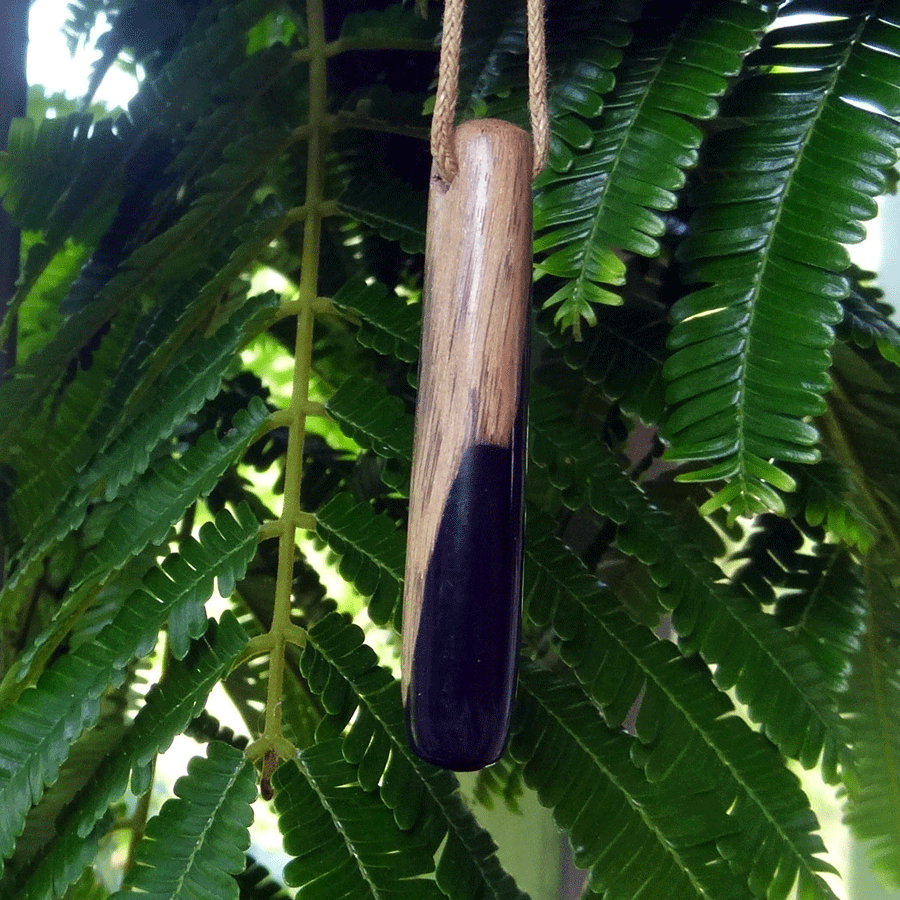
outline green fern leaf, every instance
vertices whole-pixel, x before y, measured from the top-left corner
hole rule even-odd
[[[119,308],[119,303],[107,305],[95,304],[79,310],[64,321],[46,344],[36,349],[27,360],[16,368],[14,376],[0,385],[0,408],[4,411],[0,421],[0,447],[17,447],[19,435],[27,433],[29,424],[42,417],[39,412],[70,365],[84,347],[89,346]],[[128,319],[129,325],[134,323],[133,312]]]
[[[588,149],[593,142],[593,129],[589,121],[600,115],[606,95],[616,82],[612,71],[621,61],[623,48],[632,40],[632,32],[628,24],[637,17],[637,6],[628,2],[610,4],[605,8],[601,24],[596,22],[596,8],[587,0],[574,0],[563,8],[561,17],[549,22],[554,38],[550,43],[549,62],[551,73],[548,88],[548,104],[551,114],[551,144],[548,164],[554,173],[567,172],[572,166],[576,152]],[[585,22],[591,22],[590,27],[585,28]]]
[[[16,843],[15,854],[8,860],[5,876],[0,882],[0,896],[23,896],[19,886],[22,879],[30,874],[44,861],[60,835],[59,822],[87,780],[98,772],[106,755],[119,744],[125,729],[124,723],[108,702],[102,702],[101,717],[94,727],[74,742],[70,752],[60,769],[59,776],[54,784],[45,791],[39,803],[30,810],[22,833]],[[78,861],[84,859],[84,851],[73,845],[68,848],[70,852],[68,864],[71,878],[77,878],[86,863]],[[119,695],[125,692],[119,688]]]
[[[22,362],[27,361],[35,349],[44,343],[47,334],[53,333],[58,327],[62,318],[61,305],[68,292],[89,259],[90,249],[71,242],[66,242],[62,249],[51,257],[46,246],[36,237],[31,241],[32,235],[26,232],[22,237],[22,247],[26,254],[26,260],[22,267],[21,282],[30,284],[27,300],[20,307],[18,313],[17,338],[18,342],[17,359]]]
[[[45,239],[52,251],[60,248],[63,238],[70,236],[82,244],[92,244],[106,228],[118,202],[123,176],[120,165],[123,157],[121,142],[113,135],[111,119],[94,123],[88,113],[75,113],[68,116],[45,119],[37,124],[30,119],[17,119],[11,128],[6,151],[0,159],[0,193],[4,198],[4,207],[20,229],[46,232]]]
[[[676,303],[670,345],[674,351],[665,368],[672,410],[666,425],[670,460],[703,460],[707,465],[683,478],[731,481],[706,504],[707,512],[727,504],[734,516],[785,510],[779,491],[792,491],[795,482],[771,462],[816,462],[818,433],[807,419],[824,411],[829,352],[848,287],[841,274],[850,263],[842,242],[859,241],[865,233],[859,223],[875,214],[874,197],[884,189],[886,171],[896,156],[885,148],[900,147],[900,128],[892,118],[900,108],[894,59],[900,50],[900,38],[891,39],[890,16],[878,3],[867,3],[828,23],[788,25],[772,31],[753,62],[759,67],[738,86],[727,109],[735,124],[710,139],[703,163],[708,178],[717,179],[691,223],[691,234],[680,247],[690,281],[710,284]]]
[[[622,727],[628,719],[640,743],[632,745],[631,756],[652,783],[675,780],[684,785],[702,784],[716,794],[721,811],[732,810],[733,823],[740,830],[731,864],[736,871],[746,873],[753,886],[770,885],[769,900],[786,897],[796,875],[813,883],[825,864],[815,856],[826,849],[815,832],[817,824],[801,786],[772,745],[751,730],[737,715],[727,696],[716,688],[710,671],[693,659],[684,659],[672,643],[655,638],[649,629],[636,625],[572,555],[552,538],[529,543],[526,557],[526,616],[540,626],[551,624],[560,640],[560,658],[570,667],[611,728]],[[784,886],[780,894],[773,885]]]
[[[51,885],[42,885],[36,894],[29,885],[21,889],[17,886],[11,889],[10,896],[20,897],[24,900],[35,900],[39,897],[51,900],[61,896],[67,899],[83,896],[80,891],[86,891],[85,897],[93,897],[98,895],[86,890],[90,886],[100,889],[99,900],[108,900],[109,892],[105,886],[97,885],[93,868],[93,864],[102,841],[109,833],[115,822],[114,816],[110,813],[99,820],[95,827],[85,836],[67,835],[57,846],[57,851],[64,853],[66,869],[60,873],[58,890]],[[43,870],[43,860],[37,867]],[[93,877],[89,879],[85,878],[88,872]]]
[[[15,840],[23,829],[27,812],[42,796],[45,786],[56,781],[60,766],[67,756],[71,741],[78,737],[84,728],[93,725],[99,717],[99,695],[110,685],[122,680],[122,660],[114,659],[110,665],[102,656],[112,652],[101,644],[93,653],[74,653],[65,657],[49,670],[34,689],[25,692],[14,706],[6,706],[0,713],[0,728],[4,749],[0,765],[0,800],[3,804],[0,820],[0,853],[5,858],[11,854]],[[72,692],[64,695],[58,693],[58,684]]]
[[[42,855],[40,860],[17,887],[16,894],[26,900],[51,900],[65,891],[84,863],[83,840],[95,852],[97,840],[104,832],[96,833],[112,803],[124,794],[131,771],[142,769],[159,753],[167,749],[173,738],[184,730],[193,717],[202,711],[211,689],[222,677],[246,644],[247,635],[232,614],[226,612],[219,623],[211,622],[204,638],[183,662],[171,662],[167,667],[164,677],[148,694],[146,701],[118,746],[109,755],[95,777],[83,790],[63,820],[57,823],[58,838]]]
[[[349,181],[339,200],[340,209],[352,218],[373,228],[386,239],[399,243],[402,249],[409,253],[423,253],[425,244],[425,204],[421,193],[413,190],[407,182],[388,176],[376,180],[360,177]]]
[[[850,472],[827,453],[819,463],[811,466],[785,466],[787,473],[797,481],[797,498],[807,524],[814,527],[821,527],[829,534],[849,547],[858,547],[863,553],[869,549],[876,538],[876,529],[870,518],[861,511],[864,501]]]
[[[545,672],[525,666],[519,684],[520,707],[515,721],[510,751],[524,766],[524,778],[545,806],[553,807],[556,823],[570,834],[577,866],[591,869],[589,889],[611,900],[631,900],[637,884],[646,898],[745,898],[747,889],[734,878],[726,861],[719,854],[717,843],[726,846],[733,840],[733,827],[710,791],[676,782],[659,784],[646,781],[628,756],[633,739],[604,725],[592,703],[578,690]]]
[[[42,232],[40,240],[30,247],[17,289],[0,325],[0,341],[7,338],[15,315],[40,277],[69,240],[80,246],[92,246],[110,223],[120,201],[125,174],[123,165],[124,153],[122,142],[113,133],[111,119],[92,122],[90,115],[78,113],[66,117],[46,118],[37,125],[30,119],[15,120],[11,129],[7,152],[0,157],[0,194],[11,217],[20,228]]]
[[[335,305],[339,310],[359,316],[362,320],[357,337],[360,343],[384,355],[388,355],[407,362],[414,362],[418,357],[419,332],[421,323],[420,307],[408,304],[395,294],[390,293],[385,286],[377,282],[367,283],[362,279],[351,279],[332,298]]]
[[[93,354],[90,367],[79,369],[57,403],[44,403],[45,409],[30,421],[22,423],[21,429],[3,449],[3,462],[12,473],[13,488],[7,503],[6,534],[12,565],[16,563],[15,555],[22,541],[32,537],[35,530],[46,523],[48,508],[62,497],[90,459],[94,445],[94,436],[89,433],[90,424],[101,409],[104,389],[122,364],[124,351],[138,324],[135,316],[126,314],[118,317],[104,340]],[[0,420],[19,418],[16,409],[3,401],[14,404],[19,399],[17,379],[13,379],[2,386],[11,388],[10,395],[0,400]]]
[[[145,403],[142,416],[132,420],[114,440],[105,444],[90,463],[69,480],[69,490],[50,490],[45,467],[33,475],[42,499],[28,502],[17,497],[27,487],[20,480],[10,502],[12,511],[21,507],[30,511],[31,533],[25,547],[15,557],[17,567],[4,586],[4,590],[11,591],[30,564],[82,523],[89,507],[102,491],[104,501],[111,502],[148,467],[152,450],[172,433],[177,424],[217,392],[221,379],[235,352],[258,317],[267,313],[275,301],[274,295],[266,294],[252,300],[208,339],[193,344],[189,352],[185,352],[154,389],[153,398],[165,397],[165,403]],[[86,431],[91,441],[115,431],[111,416],[118,417],[130,398],[111,395]],[[66,471],[75,472],[77,457],[69,462],[63,456],[56,465]],[[71,391],[64,398],[65,422],[70,419]],[[76,407],[71,414],[84,416],[81,407]]]
[[[841,466],[845,467],[852,489],[849,498],[854,504],[843,514],[848,517],[856,515],[852,506],[860,507],[866,521],[877,522],[887,535],[897,535],[900,519],[897,514],[900,467],[893,449],[893,438],[900,424],[897,399],[900,394],[900,369],[873,349],[866,350],[837,342],[833,349],[833,388],[827,412],[819,422],[831,453]]]
[[[361,445],[387,461],[380,475],[385,484],[402,496],[408,495],[412,452],[413,418],[399,398],[391,394],[377,381],[358,382],[350,378],[333,394],[326,404],[329,413],[336,421],[342,432]]]
[[[186,135],[172,164],[172,171],[183,175],[188,182],[218,166],[222,149],[235,140],[252,133],[255,124],[240,114],[247,111],[249,98],[277,91],[284,80],[297,77],[300,60],[282,43],[276,42],[248,55],[247,33],[278,5],[272,0],[227,0],[217,6],[218,15],[206,24],[194,42],[185,42],[181,51],[170,60],[155,79],[152,90],[141,90],[129,106],[129,117],[142,126],[155,122],[163,123],[177,134],[183,130],[181,109],[189,105],[198,119]],[[191,80],[191,74],[199,71],[209,74],[202,80]],[[170,193],[165,199],[170,203],[174,199]]]
[[[844,547],[829,543],[811,545],[810,536],[801,532],[789,521],[769,515],[759,519],[757,527],[739,551],[732,558],[732,563],[741,563],[732,576],[733,583],[745,587],[766,607],[774,605],[776,619],[806,645],[825,678],[830,690],[837,696],[845,691],[850,667],[849,658],[854,655],[865,627],[864,593],[858,563]]]
[[[121,683],[127,664],[152,650],[167,612],[179,602],[203,602],[210,594],[217,573],[230,580],[240,576],[255,551],[259,525],[246,507],[239,509],[237,521],[226,510],[201,529],[201,543],[186,542],[181,556],[174,556],[145,576],[143,589],[132,595],[111,623],[91,642],[84,643],[52,664],[33,687],[0,710],[0,732],[3,748],[0,764],[0,856],[7,857],[24,824],[26,811],[42,797],[45,786],[53,783],[73,741],[99,718],[99,696],[109,687]],[[7,689],[16,672],[8,673],[3,686]],[[31,657],[22,660],[22,671],[27,665]]]
[[[486,0],[471,0],[466,5],[463,31],[465,35],[460,54],[459,99],[458,104],[464,111],[463,118],[483,116],[490,98],[510,91],[510,80],[520,81],[522,68],[521,58],[525,48],[526,19],[524,6],[511,5],[498,9]]]
[[[182,159],[175,169],[188,169],[193,191],[184,199],[179,185],[173,187],[146,227],[174,218],[172,225],[136,246],[108,281],[99,287],[91,281],[76,286],[70,301],[77,309],[44,347],[34,352],[15,380],[0,389],[0,406],[8,402],[11,414],[0,419],[0,433],[10,440],[48,395],[74,357],[117,312],[130,306],[139,307],[148,295],[163,301],[178,296],[181,302],[180,326],[174,337],[176,344],[195,328],[202,327],[253,252],[286,229],[293,220],[290,215],[271,216],[259,226],[247,222],[246,210],[253,207],[253,194],[280,157],[305,137],[302,130],[287,122],[262,130],[247,123],[247,129],[235,135],[234,123],[247,121],[241,110],[262,85],[254,83],[235,100],[237,110],[223,104],[213,115],[216,137],[191,147],[198,156]],[[155,82],[152,89],[139,92],[128,113],[142,125],[126,120],[116,125],[130,134],[129,140],[140,142],[143,127],[157,127],[169,116],[174,116],[173,132],[181,128],[180,110],[198,98],[189,96],[198,82],[215,91],[236,61],[226,48],[246,54],[246,33],[239,28],[251,26],[272,7],[270,0],[244,0],[226,9],[199,45],[188,47]],[[284,81],[299,62],[283,49],[265,55],[257,75],[270,88]],[[218,67],[194,69],[223,72],[223,79],[169,78],[182,65],[196,65],[211,54],[218,59]]]
[[[835,779],[838,759],[845,744],[845,731],[837,715],[824,678],[805,647],[799,644],[746,596],[719,585],[722,574],[688,532],[678,526],[663,510],[652,506],[642,490],[626,477],[602,446],[566,421],[559,419],[537,391],[531,421],[533,461],[546,470],[571,509],[586,501],[595,511],[617,523],[618,548],[647,565],[663,606],[672,611],[672,621],[686,653],[697,651],[715,671],[716,684],[723,690],[733,689],[782,752],[811,768],[825,751],[821,764],[827,779]]]
[[[386,515],[376,513],[370,505],[364,502],[356,502],[349,494],[339,494],[316,512],[317,533],[340,557],[339,569],[344,578],[351,582],[363,596],[370,597],[368,612],[373,621],[385,625],[398,610],[404,571],[405,543],[404,535]]]
[[[302,896],[324,900],[339,894],[373,898],[391,897],[437,900],[443,896],[435,882],[424,877],[434,870],[434,836],[420,830],[402,831],[378,797],[360,787],[354,769],[342,756],[340,740],[330,740],[300,752],[295,763],[290,761],[280,767],[273,780],[276,791],[276,806],[287,852],[294,857],[285,868],[285,878],[289,885],[299,888]]]
[[[900,655],[896,643],[896,591],[891,570],[883,568],[875,558],[869,558],[865,574],[871,607],[867,617],[867,629],[857,653],[853,658],[849,689],[842,699],[853,739],[853,767],[846,780],[847,790],[845,817],[857,839],[867,844],[866,849],[871,865],[885,885],[895,890],[900,887],[900,678]]]
[[[894,309],[883,301],[883,291],[874,286],[875,273],[863,271],[852,265],[847,273],[850,280],[850,290],[844,301],[843,319],[837,329],[837,338],[852,342],[863,349],[874,345],[885,358],[900,366],[900,328],[893,320]]]
[[[224,471],[238,459],[269,414],[259,398],[254,398],[246,409],[235,417],[232,428],[221,441],[210,433],[205,434],[178,460],[165,460],[160,466],[150,469],[139,481],[98,545],[90,551],[73,580],[79,586],[118,568],[132,555],[150,544],[158,544],[166,538],[172,526],[195,500],[205,495],[213,488]]]
[[[183,660],[170,661],[163,678],[151,689],[109,765],[94,782],[89,785],[71,821],[71,827],[80,834],[86,832],[100,812],[124,792],[129,772],[143,768],[157,754],[165,751],[174,737],[185,729],[193,718],[203,711],[209,692],[228,670],[247,643],[247,634],[232,613],[226,612],[218,622],[211,620],[202,639],[192,645],[190,653]]]
[[[128,605],[134,603],[141,608],[148,603],[163,616],[172,608],[182,604],[201,607],[212,594],[214,582],[218,577],[220,595],[229,596],[236,580],[242,576],[255,551],[259,528],[258,523],[249,507],[241,505],[236,508],[236,518],[226,511],[220,512],[215,521],[202,525],[198,542],[191,539],[181,542],[180,561],[176,555],[169,556],[158,568],[151,569],[143,578],[141,589],[124,601],[118,614],[130,629],[135,623],[128,619]],[[3,687],[23,681],[36,658],[47,653],[46,647],[54,647],[72,626],[72,619],[80,614],[83,598],[80,591],[74,591],[64,600],[47,629],[39,635],[4,678]],[[143,639],[154,643],[162,620],[151,614],[148,622],[158,622],[156,630]]]
[[[290,900],[291,895],[283,888],[279,880],[270,873],[268,869],[251,856],[247,855],[247,868],[235,878],[239,887],[241,900]]]
[[[237,900],[238,888],[233,876],[244,870],[245,862],[244,853],[250,843],[248,827],[253,820],[252,802],[256,797],[255,770],[241,752],[224,744],[215,742],[208,745],[206,758],[196,757],[189,762],[187,775],[176,781],[174,791],[177,798],[166,801],[159,814],[148,822],[144,838],[138,846],[134,868],[127,877],[125,888],[113,895],[116,900],[137,896],[170,900]]]
[[[665,387],[661,369],[666,356],[665,340],[669,330],[666,311],[657,304],[651,305],[633,301],[623,307],[606,306],[595,311],[596,324],[579,342],[561,333],[548,314],[538,317],[537,326],[551,345],[556,348],[568,366],[581,373],[592,384],[598,385],[608,399],[618,404],[625,414],[646,424],[656,424],[663,415]],[[544,355],[543,362],[549,362],[549,355]]]
[[[528,900],[499,865],[492,841],[467,810],[458,793],[458,784],[452,773],[432,767],[415,757],[409,749],[397,682],[382,668],[360,629],[334,614],[312,627],[300,664],[312,690],[321,697],[330,715],[320,728],[326,731],[342,730],[352,717],[354,721],[343,742],[343,756],[356,767],[356,777],[364,791],[380,787],[380,798],[392,812],[401,831],[416,828],[432,835],[434,848],[447,836],[436,870],[436,880],[442,891],[453,900],[483,897],[498,900]]]
[[[522,780],[521,767],[508,754],[504,754],[497,762],[478,771],[473,789],[473,797],[477,803],[489,810],[494,809],[495,800],[499,799],[509,811],[515,815],[522,815],[522,810],[518,801],[524,792],[524,784]]]
[[[587,148],[594,136],[584,120],[595,118],[602,108],[604,95],[614,84],[612,70],[621,58],[621,48],[631,40],[631,32],[627,25],[638,15],[638,5],[628,1],[606,3],[601,17],[591,0],[573,0],[565,5],[548,10],[547,30],[552,36],[547,48],[549,73],[548,104],[552,124],[549,165],[559,173],[572,165],[573,149]],[[511,6],[501,16],[491,2],[474,3],[470,1],[466,7],[465,38],[461,62],[461,104],[466,107],[467,116],[479,117],[488,114],[522,124],[527,77],[526,44],[526,18],[523,7]]]
[[[544,305],[559,305],[556,322],[577,330],[582,317],[595,324],[592,303],[621,304],[622,298],[611,289],[625,283],[625,264],[620,251],[654,257],[660,250],[658,239],[666,229],[659,212],[673,209],[685,180],[685,170],[694,164],[703,133],[689,120],[713,117],[731,76],[740,70],[743,55],[754,47],[769,18],[765,3],[757,7],[731,2],[724,4],[710,0],[694,4],[690,14],[674,22],[646,22],[647,35],[639,31],[616,72],[616,86],[607,98],[589,150],[576,154],[573,164],[559,178],[545,177],[535,200],[536,272],[564,280]]]

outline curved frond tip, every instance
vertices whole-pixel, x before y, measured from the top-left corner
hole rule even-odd
[[[594,122],[580,123],[568,114],[553,127],[578,149],[563,171],[550,170],[541,180],[535,207],[537,273],[564,280],[544,304],[558,307],[556,322],[580,335],[580,320],[597,323],[592,304],[622,304],[617,288],[625,283],[626,255],[656,256],[660,251],[660,238],[667,228],[662,214],[675,208],[689,168],[695,164],[703,133],[695,122],[713,117],[718,109],[718,100],[770,18],[769,3],[749,4],[710,1],[695,3],[687,17],[666,4],[650,5],[617,70],[614,90],[605,96],[603,112]]]
[[[824,411],[834,330],[843,317],[841,302],[847,294],[849,257],[842,244],[863,238],[861,222],[875,214],[875,196],[885,189],[887,169],[895,163],[900,140],[900,125],[893,119],[900,111],[900,29],[884,3],[849,4],[849,12],[824,24],[788,24],[770,31],[724,109],[726,127],[709,139],[700,166],[707,185],[680,252],[690,281],[705,285],[675,304],[670,347],[674,352],[665,367],[671,411],[665,427],[669,460],[702,462],[704,466],[681,477],[692,480],[729,480],[702,510],[706,513],[727,504],[734,516],[786,510],[779,492],[792,491],[796,483],[777,465],[782,462],[811,463],[819,460],[818,433],[811,419]]]

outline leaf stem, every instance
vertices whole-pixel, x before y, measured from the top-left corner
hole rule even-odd
[[[309,51],[309,108],[305,210],[300,282],[296,304],[297,321],[294,354],[294,368],[290,404],[283,414],[277,415],[278,423],[289,428],[282,511],[277,523],[267,532],[267,536],[278,536],[279,544],[272,624],[266,643],[270,643],[267,697],[263,735],[247,751],[254,759],[273,749],[281,756],[293,756],[293,749],[282,733],[282,703],[286,644],[302,642],[304,635],[290,620],[295,551],[295,538],[298,527],[310,527],[315,521],[300,509],[300,494],[307,415],[320,413],[319,405],[310,403],[309,396],[313,334],[316,311],[321,305],[318,294],[320,237],[323,216],[333,212],[333,205],[324,201],[325,140],[328,127],[327,104],[326,53],[322,0],[310,0],[307,4]]]

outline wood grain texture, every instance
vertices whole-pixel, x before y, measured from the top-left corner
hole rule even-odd
[[[486,728],[501,733],[501,752],[510,709],[491,710],[491,705],[509,706],[514,675],[520,586],[523,402],[532,264],[531,138],[524,131],[504,121],[476,120],[456,129],[458,173],[450,185],[433,172],[429,200],[422,345],[411,490],[404,604],[403,694],[414,748],[432,761],[455,768],[476,768],[487,763],[478,761],[498,739],[481,734]],[[424,732],[433,730],[431,744],[458,743],[438,760]],[[466,746],[482,749],[466,754]]]

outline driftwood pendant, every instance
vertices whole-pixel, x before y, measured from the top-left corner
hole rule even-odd
[[[523,514],[522,505],[528,341],[532,263],[532,147],[530,135],[508,122],[477,119],[456,128],[457,175],[449,185],[433,169],[429,198],[424,291],[424,313],[411,488],[403,619],[403,696],[410,742],[417,755],[433,763],[454,770],[474,770],[498,760],[506,743],[515,684],[520,621]]]

